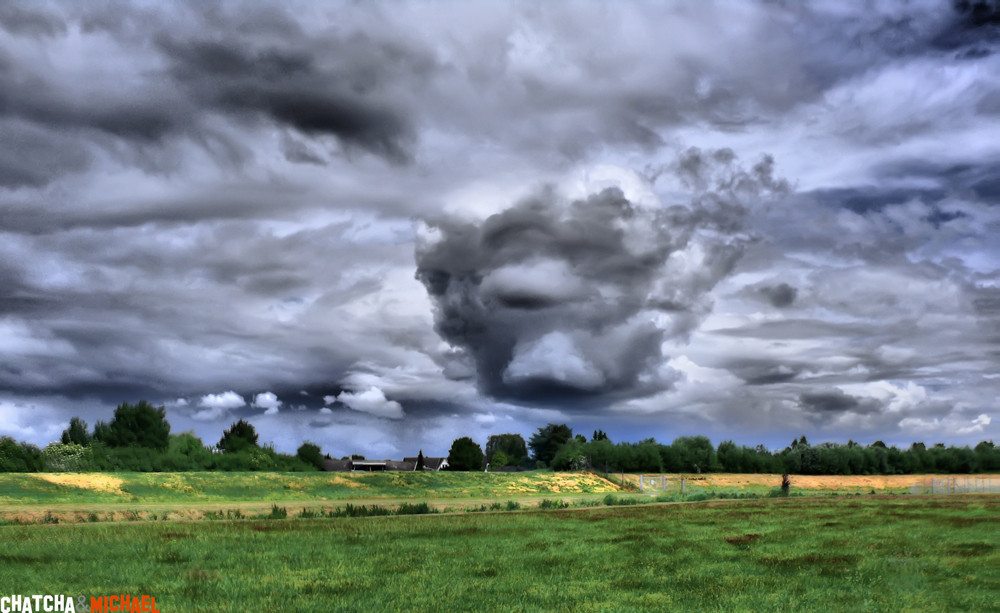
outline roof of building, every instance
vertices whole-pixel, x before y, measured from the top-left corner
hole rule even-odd
[[[424,470],[438,470],[444,466],[447,466],[447,457],[425,457],[423,458],[424,464]],[[413,462],[415,467],[419,457],[406,457],[402,460],[405,462]]]
[[[351,460],[333,459],[325,459],[323,462],[323,467],[325,471],[348,471],[352,470]]]

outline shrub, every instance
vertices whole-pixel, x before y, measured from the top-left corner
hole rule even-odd
[[[45,470],[52,472],[84,472],[92,469],[91,452],[88,447],[73,443],[68,444],[52,443],[41,452]]]
[[[418,503],[404,503],[399,506],[396,511],[396,515],[414,515],[434,513],[435,511],[429,507],[429,505],[425,502],[420,502]]]
[[[287,518],[287,509],[284,507],[280,507],[275,504],[272,504],[272,508],[270,513],[267,519],[283,519]]]

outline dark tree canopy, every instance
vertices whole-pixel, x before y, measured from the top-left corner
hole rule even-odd
[[[522,464],[526,461],[528,456],[526,443],[520,434],[508,433],[503,434],[491,435],[487,441],[485,453],[488,462],[492,464],[499,465],[493,461],[494,454],[502,450],[506,456],[507,460],[505,464],[512,465],[518,465]]]
[[[321,448],[316,444],[306,441],[297,450],[297,457],[307,464],[314,466],[322,471],[323,468],[323,456],[321,452]]]
[[[449,452],[448,461],[449,469],[463,471],[482,470],[484,462],[484,455],[480,446],[468,437],[462,437],[454,441]]]
[[[95,424],[94,439],[99,441],[110,447],[138,447],[165,450],[169,443],[170,423],[166,420],[165,407],[155,407],[143,399],[134,405],[123,403],[117,407],[110,423],[106,424],[100,421]]]
[[[533,456],[536,461],[543,462],[547,465],[551,463],[556,453],[561,446],[573,438],[572,428],[564,424],[550,424],[540,429],[532,436],[528,444],[532,451]]]
[[[61,441],[64,444],[76,444],[86,446],[90,444],[91,438],[88,425],[85,421],[78,417],[72,417],[68,428],[62,432]]]
[[[43,469],[42,451],[36,446],[28,443],[21,443],[8,436],[1,436],[0,441],[0,472],[37,472]]]
[[[422,471],[425,466],[425,462],[423,454],[421,449],[418,454],[415,469],[417,471]]]
[[[593,441],[610,440],[608,436],[604,431],[599,429],[594,431],[591,440]]]
[[[229,429],[225,430],[217,446],[218,448],[226,453],[232,453],[253,447],[257,445],[258,436],[252,424],[242,419],[232,425]]]

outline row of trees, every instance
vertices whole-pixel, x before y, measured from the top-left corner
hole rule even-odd
[[[704,436],[681,437],[666,445],[651,438],[635,443],[613,443],[604,431],[595,430],[589,440],[564,424],[549,424],[537,430],[526,442],[520,434],[508,433],[489,436],[485,450],[469,437],[456,438],[447,457],[451,470],[481,470],[487,465],[494,468],[509,466],[563,470],[597,470],[607,472],[704,472],[820,474],[845,474],[971,473],[1000,471],[1000,448],[985,440],[973,448],[915,443],[903,450],[877,441],[865,447],[856,443],[810,445],[804,435],[782,450],[773,452],[760,445],[748,448],[725,440],[716,447]],[[276,453],[271,446],[260,446],[254,426],[242,419],[234,423],[211,449],[192,433],[171,434],[164,408],[142,401],[133,405],[125,403],[117,407],[110,422],[98,421],[92,431],[80,417],[72,418],[60,441],[41,448],[6,437],[0,438],[0,471],[12,472],[63,471],[128,471],[253,470],[296,471],[322,470],[325,456],[318,445],[305,441],[294,455]]]
[[[727,439],[715,447],[706,436],[679,437],[670,444],[662,444],[651,438],[635,443],[613,443],[602,429],[594,431],[590,439],[574,433],[567,424],[548,424],[535,432],[526,444],[520,434],[493,435],[488,440],[485,453],[472,439],[465,437],[456,440],[449,455],[449,463],[455,470],[481,470],[486,463],[493,467],[511,465],[558,470],[596,470],[606,472],[697,472],[823,474],[842,475],[936,473],[971,473],[1000,471],[1000,449],[991,441],[983,441],[973,448],[948,446],[939,443],[929,447],[920,441],[903,450],[877,441],[865,447],[850,440],[847,444],[823,443],[813,447],[803,435],[782,450],[773,452],[761,445],[753,447],[739,446]]]
[[[50,444],[43,449],[6,437],[0,438],[0,472],[74,471],[139,471],[146,472],[219,470],[226,471],[301,471],[322,470],[324,459],[318,446],[308,442],[302,444],[295,455],[276,453],[271,446],[258,446],[258,436],[252,424],[240,419],[226,430],[214,449],[207,447],[192,433],[171,434],[164,408],[142,401],[136,404],[123,403],[117,407],[110,422],[98,421],[91,432],[86,422],[77,417],[72,418],[59,443]]]
[[[918,442],[903,450],[877,441],[865,447],[850,440],[847,444],[825,443],[811,446],[804,435],[779,452],[773,452],[760,445],[755,447],[739,446],[727,440],[714,447],[709,439],[703,436],[681,437],[666,445],[649,438],[636,443],[613,443],[605,436],[588,440],[582,436],[571,437],[559,447],[548,464],[553,470],[576,470],[588,468],[605,471],[642,472],[696,472],[821,474],[840,475],[937,473],[957,473],[962,474],[1000,471],[1000,449],[991,441],[983,441],[973,448],[948,446],[938,443],[929,448]]]

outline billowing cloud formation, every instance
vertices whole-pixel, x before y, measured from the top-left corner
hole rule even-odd
[[[388,400],[382,390],[374,386],[360,392],[342,392],[336,397],[337,401],[356,411],[380,417],[391,419],[400,419],[404,417],[402,406],[396,401]]]
[[[437,305],[436,328],[445,340],[471,355],[483,391],[498,398],[561,401],[564,395],[632,395],[670,385],[658,375],[664,339],[685,337],[712,307],[707,293],[732,270],[749,238],[742,230],[746,202],[787,191],[787,184],[774,178],[772,161],[766,157],[748,172],[739,166],[732,151],[703,152],[692,148],[669,168],[691,193],[686,201],[668,206],[646,205],[630,201],[619,188],[609,188],[580,200],[567,201],[554,190],[546,190],[476,224],[444,220],[434,225],[417,252],[418,276]]]
[[[253,407],[266,409],[265,414],[268,415],[273,415],[278,413],[283,403],[277,398],[276,394],[269,392],[263,392],[255,395],[252,404]]]
[[[244,407],[246,403],[245,399],[234,391],[226,391],[226,392],[215,394],[208,394],[201,397],[198,404],[201,408],[192,415],[193,419],[204,421],[214,421],[224,417],[231,411],[238,408]]]

